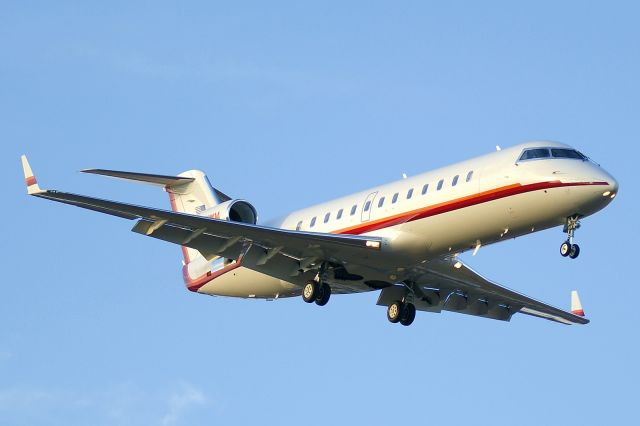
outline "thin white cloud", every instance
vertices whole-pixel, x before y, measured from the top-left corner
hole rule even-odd
[[[28,410],[43,403],[43,402],[52,398],[51,393],[37,388],[19,387],[8,388],[0,389],[0,412],[5,412],[23,410]]]
[[[194,406],[200,406],[206,404],[207,400],[204,394],[198,389],[187,383],[183,383],[180,390],[171,395],[168,402],[168,409],[161,421],[161,426],[170,426],[178,424],[181,418]]]
[[[117,384],[112,384],[100,389],[73,390],[56,387],[46,387],[26,385],[17,385],[0,388],[0,425],[16,423],[20,418],[23,423],[27,418],[27,423],[45,423],[53,425],[64,424],[64,417],[72,412],[75,417],[92,418],[95,425],[126,426],[144,424],[166,426],[178,426],[211,413],[195,412],[200,407],[219,409],[217,400],[212,401],[202,390],[187,382],[179,382],[172,391],[156,389],[152,390],[141,387],[137,383],[126,382]]]

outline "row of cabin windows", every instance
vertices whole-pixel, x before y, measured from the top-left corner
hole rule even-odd
[[[336,216],[336,220],[338,220],[342,218],[344,212],[343,208],[339,209]],[[354,204],[351,209],[350,212],[350,216],[356,215],[355,214],[357,210],[357,204]],[[328,223],[330,219],[331,212],[327,212],[324,217],[324,223]],[[316,223],[317,219],[318,218],[314,216],[311,220],[310,223],[310,227],[314,227]],[[296,230],[300,230],[302,227],[303,221],[301,220],[297,223]]]
[[[452,179],[451,186],[454,187],[458,184],[460,175],[455,175]],[[444,187],[444,179],[440,179],[437,184],[436,188],[438,192]],[[378,208],[384,207],[383,206],[387,196],[382,196],[378,202]],[[465,181],[470,182],[473,177],[473,169],[467,173]],[[336,220],[342,219],[344,209],[341,208],[337,211]],[[411,199],[415,188],[410,188],[407,192],[406,199]],[[391,199],[391,203],[394,204],[398,201],[399,194],[397,191]],[[371,207],[371,201],[366,201],[363,211],[368,212]],[[422,187],[421,195],[427,194],[429,187],[428,183]],[[324,217],[323,223],[328,223],[331,216],[331,212],[327,212]],[[350,211],[350,216],[354,216],[357,210],[357,204],[354,204]],[[310,222],[310,228],[315,226],[317,219],[315,215]],[[297,223],[296,230],[301,230],[303,222],[302,220]]]

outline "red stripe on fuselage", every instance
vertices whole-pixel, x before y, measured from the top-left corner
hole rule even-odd
[[[510,185],[459,198],[388,217],[379,219],[354,226],[334,231],[331,233],[340,234],[361,234],[421,219],[460,209],[511,196],[539,190],[572,186],[604,185],[608,185],[608,182],[586,182],[564,183],[557,181],[552,182],[543,182],[525,185],[517,184]]]
[[[184,281],[189,291],[196,292],[207,283],[216,278],[239,267],[242,263],[238,261],[228,265],[219,270],[214,272],[210,272],[195,279],[191,279],[188,272],[188,265],[183,265],[183,275]]]

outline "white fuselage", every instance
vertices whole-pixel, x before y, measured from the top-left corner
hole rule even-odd
[[[493,243],[564,224],[568,216],[586,217],[605,207],[617,193],[617,181],[592,161],[560,158],[518,161],[523,150],[533,147],[571,148],[566,145],[552,142],[530,142],[384,185],[294,212],[267,225],[287,229],[295,229],[310,232],[374,235],[385,238],[384,250],[388,255],[386,265],[375,265],[376,279],[385,282],[401,281],[404,270],[423,261]],[[232,268],[228,265],[216,273],[216,277],[196,290],[204,294],[243,297],[272,298],[300,295],[299,286],[241,267]],[[349,291],[368,291],[374,289],[361,283],[354,283],[349,286]],[[350,273],[359,273],[357,266]]]

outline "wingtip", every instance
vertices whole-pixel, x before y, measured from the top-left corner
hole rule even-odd
[[[27,155],[22,154],[21,159],[27,192],[30,196],[31,195],[44,192],[39,186],[26,156]]]
[[[578,293],[575,289],[571,293],[571,313],[578,316],[584,317],[585,313]]]

